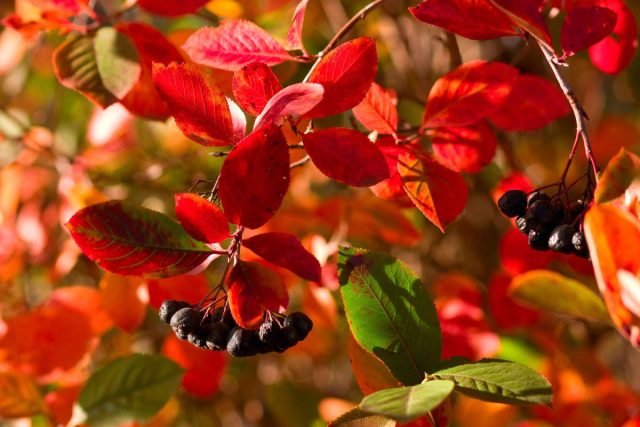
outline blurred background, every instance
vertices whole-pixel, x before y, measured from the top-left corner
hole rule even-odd
[[[197,301],[221,273],[222,265],[215,265],[204,274],[161,280],[127,279],[107,274],[81,254],[62,226],[79,208],[108,199],[122,199],[173,215],[173,194],[186,191],[199,180],[214,180],[223,161],[182,135],[173,122],[138,119],[118,103],[104,110],[59,83],[53,71],[52,52],[66,37],[53,26],[0,29],[0,372],[13,372],[33,387],[32,417],[0,407],[0,425],[14,426],[66,424],[83,383],[95,368],[118,356],[138,352],[161,352],[188,370],[180,390],[146,426],[321,426],[347,410],[380,380],[374,372],[353,372],[350,360],[359,358],[341,310],[335,275],[335,246],[342,242],[390,253],[409,263],[435,298],[444,333],[444,356],[499,357],[524,363],[544,373],[554,385],[554,408],[517,408],[458,396],[447,409],[452,426],[635,426],[640,410],[640,355],[610,327],[539,312],[518,304],[506,292],[513,277],[532,269],[549,267],[596,288],[590,264],[575,257],[534,252],[494,206],[505,185],[536,187],[558,181],[575,136],[575,123],[570,115],[536,132],[497,132],[498,146],[494,160],[479,173],[465,176],[471,192],[465,213],[443,234],[415,209],[377,198],[367,189],[350,189],[326,178],[310,164],[295,170],[290,191],[278,215],[264,229],[296,233],[323,264],[324,287],[310,284],[282,271],[293,300],[289,309],[303,309],[316,325],[309,339],[284,354],[229,361],[224,355],[201,351],[175,339],[168,328],[157,319],[157,306],[168,297]],[[479,42],[456,37],[458,52],[452,50],[451,35],[417,20],[406,10],[418,2],[390,0],[357,26],[349,36],[366,35],[376,39],[379,59],[378,83],[397,92],[402,129],[419,127],[430,86],[459,63],[477,59],[498,60],[552,80],[548,66],[536,45],[518,37]],[[636,57],[628,69],[612,77],[596,69],[585,52],[569,59],[564,73],[589,116],[595,156],[602,168],[621,147],[639,153],[640,59]],[[281,40],[286,34],[296,2],[291,0],[212,0],[198,13],[171,19],[159,17],[115,0],[100,0],[101,8],[116,11],[127,8],[119,19],[149,23],[179,47],[194,30],[232,17],[251,20]],[[310,0],[305,20],[304,43],[309,53],[317,53],[367,1]],[[54,0],[0,0],[0,16],[29,20]],[[301,82],[310,65],[291,62],[273,68],[283,83]],[[211,77],[231,97],[230,72],[212,70]],[[318,126],[353,126],[352,114],[322,120]],[[570,173],[576,180],[587,166],[581,154]],[[553,35],[559,33],[559,20],[549,20]],[[638,16],[638,2],[627,2]]]

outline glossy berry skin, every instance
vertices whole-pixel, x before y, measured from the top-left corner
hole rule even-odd
[[[313,327],[313,323],[309,317],[305,314],[301,312],[295,312],[286,317],[284,322],[284,326],[292,326],[297,333],[298,340],[304,340],[312,329]]]
[[[222,317],[221,321],[223,322],[231,329],[236,328],[237,324],[232,314],[230,309],[227,308]]]
[[[257,331],[244,329],[236,327],[230,333],[226,348],[229,354],[234,357],[248,357],[258,354],[258,346]]]
[[[160,319],[166,323],[170,323],[172,317],[179,309],[190,307],[190,304],[184,301],[172,300],[165,300],[160,307],[158,312]]]
[[[208,326],[202,327],[195,331],[188,334],[187,338],[188,342],[197,347],[203,349],[207,349],[206,340],[208,333]]]
[[[221,322],[216,322],[209,325],[207,337],[206,338],[206,346],[208,349],[218,351],[226,349],[227,345],[227,341],[230,334],[230,329],[225,323]]]
[[[522,191],[518,190],[509,190],[500,197],[498,201],[498,205],[500,210],[505,216],[509,217],[513,217],[520,216],[524,215],[526,210],[527,204],[527,198],[526,194]]]
[[[572,244],[574,252],[577,255],[584,258],[589,258],[589,252],[584,232],[580,231],[576,231],[572,237]]]
[[[556,213],[555,213],[551,203],[549,200],[538,200],[531,205],[528,209],[526,215],[527,223],[532,227],[536,227],[548,225],[552,224],[556,219]]]
[[[179,339],[187,339],[189,334],[195,332],[199,327],[201,318],[198,312],[192,308],[188,307],[179,310],[172,316],[170,324]]]
[[[297,331],[291,326],[282,326],[277,342],[275,344],[275,348],[277,352],[282,352],[294,346],[298,343],[299,339]]]
[[[548,243],[549,249],[559,252],[567,254],[573,252],[572,238],[575,232],[575,228],[573,226],[564,224],[557,227],[553,230],[549,238]]]
[[[549,201],[550,197],[545,193],[539,191],[535,191],[530,194],[527,198],[527,206],[532,206],[536,201],[543,200]]]
[[[549,234],[543,231],[535,230],[530,230],[528,237],[528,243],[531,248],[535,250],[541,251],[545,251],[549,249],[548,242],[549,238]]]
[[[516,220],[515,222],[517,229],[521,232],[525,234],[529,234],[530,228],[525,217],[523,216],[519,216]]]

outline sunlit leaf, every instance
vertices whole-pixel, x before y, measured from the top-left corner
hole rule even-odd
[[[276,76],[268,66],[262,63],[252,63],[236,71],[233,76],[232,87],[235,98],[239,105],[248,113],[255,116],[258,116],[272,97],[282,89],[282,87]]]
[[[298,83],[286,87],[274,95],[266,104],[261,114],[257,117],[254,125],[254,129],[265,124],[272,124],[281,125],[286,117],[292,117],[294,121],[312,109],[322,101],[324,94],[324,89],[322,85],[311,83]]]
[[[640,180],[640,157],[622,148],[615,157],[610,160],[601,176],[596,189],[594,198],[596,203],[604,203],[615,199],[623,195],[634,181]]]
[[[589,47],[600,41],[611,33],[614,28],[617,18],[616,13],[609,8],[595,5],[584,5],[570,8],[567,12],[561,31],[561,45],[563,50],[566,55],[571,55]]]
[[[104,86],[119,99],[123,99],[139,80],[141,73],[141,67],[139,61],[139,56],[135,46],[129,38],[124,34],[112,27],[103,27],[96,32],[94,42],[94,46],[96,58],[96,63]]]
[[[294,12],[293,16],[285,41],[285,48],[289,50],[300,50],[305,52],[302,36],[303,24],[308,0],[300,0]]]
[[[462,127],[443,127],[435,129],[429,133],[432,139],[432,147],[436,159],[442,164],[452,169],[460,172],[477,173],[491,162],[496,152],[497,139],[493,130],[484,120],[475,124]]]
[[[176,213],[178,220],[187,233],[197,240],[207,243],[217,243],[229,237],[229,226],[226,218],[220,208],[212,202],[192,193],[181,193],[174,196],[176,208]]]
[[[4,419],[8,419],[28,417],[45,411],[44,403],[39,389],[36,383],[31,377],[15,372],[7,371],[9,372],[0,372],[0,418]]]
[[[381,134],[395,134],[398,124],[397,97],[377,84],[373,83],[362,102],[353,108],[353,113],[357,120],[361,122],[369,131],[376,131]]]

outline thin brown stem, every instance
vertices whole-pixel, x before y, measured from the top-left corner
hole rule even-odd
[[[291,164],[290,165],[290,169],[292,169],[303,166],[311,160],[309,156],[307,154],[305,157]]]
[[[553,52],[542,43],[537,42],[546,59],[560,87],[568,101],[574,115],[576,123],[576,130],[582,140],[587,158],[591,165],[596,183],[598,178],[599,169],[594,158],[591,143],[586,124],[588,117],[585,111],[577,99],[572,89],[562,75],[559,68],[558,63]]]
[[[454,33],[447,31],[446,34],[446,39],[445,44],[449,52],[450,62],[450,69],[452,70],[458,67],[462,64],[462,57],[460,49],[457,40],[456,36]]]

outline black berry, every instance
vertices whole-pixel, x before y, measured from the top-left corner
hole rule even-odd
[[[208,334],[206,338],[206,346],[211,350],[215,350],[217,351],[225,349],[227,345],[227,340],[229,336],[230,332],[229,328],[225,323],[221,322],[215,322],[210,325],[208,329]]]
[[[172,300],[165,300],[162,304],[159,309],[159,315],[160,319],[166,323],[170,322],[173,315],[180,309],[190,307],[190,304],[184,301]]]
[[[231,331],[226,347],[229,354],[235,357],[246,357],[256,355],[258,352],[258,345],[257,331],[244,329],[237,327]]]
[[[519,216],[515,221],[517,229],[523,233],[528,234],[530,230],[530,228],[528,225],[526,218],[523,216]]]
[[[276,351],[281,352],[296,345],[299,340],[298,334],[296,330],[291,326],[283,326],[280,331],[280,333],[277,342],[275,343],[275,347]]]
[[[291,326],[295,330],[300,341],[306,338],[313,327],[313,323],[309,317],[305,314],[301,312],[295,312],[286,317],[284,322],[284,326]]]
[[[573,234],[572,239],[572,243],[575,254],[581,257],[585,258],[589,258],[589,252],[584,232],[578,231]]]
[[[552,250],[563,253],[571,253],[573,250],[572,238],[575,232],[574,226],[569,225],[560,225],[553,230],[549,238],[548,243],[549,248]]]
[[[230,309],[227,307],[224,311],[221,320],[223,322],[231,329],[236,328],[237,324],[232,314]]]
[[[202,327],[201,327],[195,331],[188,334],[187,338],[188,342],[195,346],[203,349],[207,348],[206,340],[209,333],[209,329],[211,325],[207,325]]]
[[[550,197],[545,193],[539,191],[535,191],[530,194],[527,198],[527,206],[532,206],[536,201],[543,200],[549,201]]]
[[[518,190],[509,190],[502,195],[498,201],[498,205],[501,212],[505,215],[509,217],[514,217],[524,215],[526,210],[527,204],[527,198],[526,194],[522,191]]]
[[[200,321],[200,316],[198,312],[192,308],[188,307],[179,310],[171,317],[170,324],[179,339],[187,339],[188,335],[198,329]]]
[[[542,230],[530,230],[528,236],[528,243],[531,248],[537,250],[541,251],[545,251],[549,249],[548,244],[549,234]]]
[[[556,213],[555,213],[551,203],[549,200],[536,200],[528,209],[526,215],[527,222],[530,226],[534,227],[552,224],[556,218]]]

